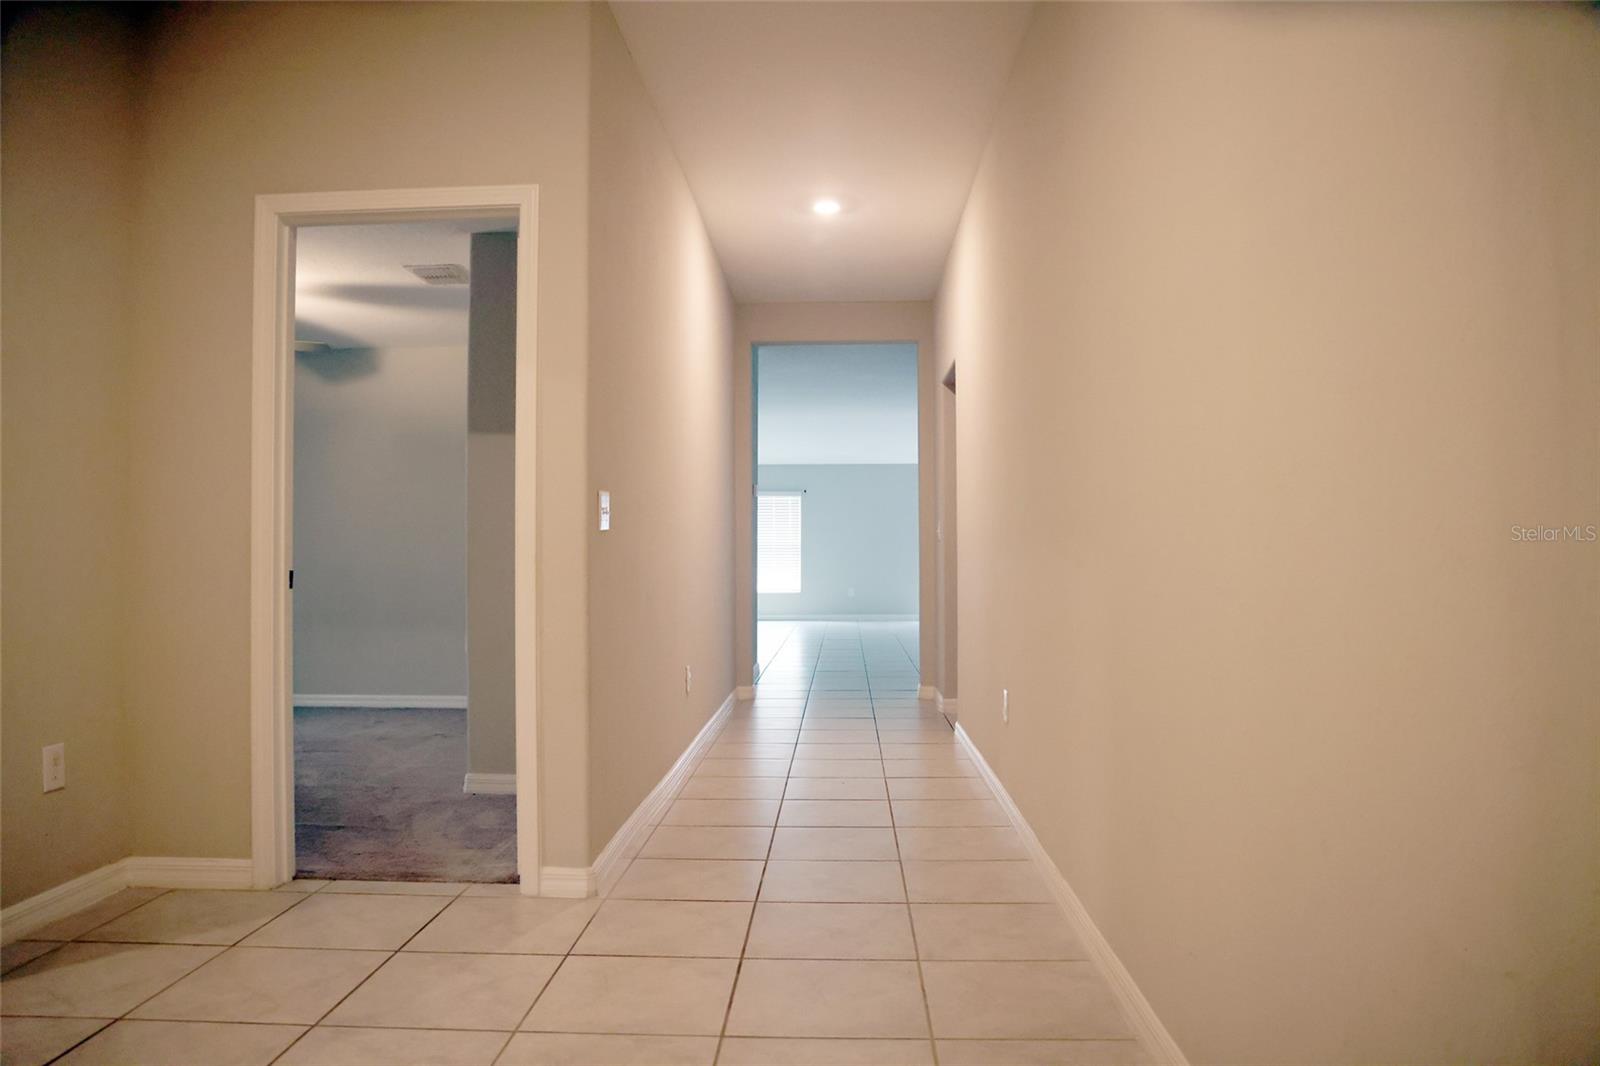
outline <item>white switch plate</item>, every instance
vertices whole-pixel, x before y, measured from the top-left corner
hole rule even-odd
[[[600,490],[598,494],[598,527],[600,531],[609,531],[611,527],[611,493],[607,490]]]
[[[43,791],[48,792],[64,789],[66,785],[64,742],[50,745],[43,748]]]
[[[690,666],[686,665],[684,669],[685,671],[685,693],[688,694],[692,692],[692,685],[693,681],[692,670]]]
[[[1008,689],[1002,689],[1002,703],[1001,708],[1002,722],[1008,725],[1009,719],[1009,693]]]

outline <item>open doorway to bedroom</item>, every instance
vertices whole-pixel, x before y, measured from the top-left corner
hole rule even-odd
[[[919,684],[919,530],[918,349],[915,343],[760,344],[754,350],[756,474],[755,529],[756,683],[770,692],[778,684],[804,682],[817,699],[823,692],[887,702],[916,701]]]
[[[449,219],[299,227],[296,234],[293,395],[292,614],[294,870],[298,877],[370,881],[511,882],[518,876],[512,589],[517,231],[514,219]]]

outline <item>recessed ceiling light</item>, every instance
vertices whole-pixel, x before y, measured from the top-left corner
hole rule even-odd
[[[838,200],[828,198],[815,200],[812,206],[813,212],[819,215],[828,216],[838,214],[842,208]]]

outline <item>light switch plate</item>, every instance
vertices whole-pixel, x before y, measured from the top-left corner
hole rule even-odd
[[[48,792],[64,789],[66,784],[64,742],[45,746],[42,751],[43,759],[43,791]]]
[[[607,490],[600,490],[598,494],[598,530],[603,531],[609,531],[611,527],[611,493]]]

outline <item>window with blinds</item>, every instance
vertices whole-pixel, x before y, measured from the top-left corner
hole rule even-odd
[[[797,492],[758,492],[757,497],[756,577],[758,593],[799,593],[801,589],[801,557],[802,495]]]

